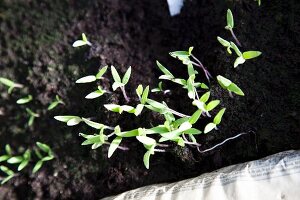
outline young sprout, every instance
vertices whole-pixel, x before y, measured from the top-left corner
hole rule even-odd
[[[12,152],[11,148],[9,144],[6,144],[5,149],[6,153],[7,154],[0,156],[0,162],[3,162],[7,160],[12,156]]]
[[[45,163],[43,162],[49,161],[53,159],[54,159],[54,155],[51,149],[48,145],[43,143],[37,142],[36,144],[38,148],[35,149],[35,153],[39,160],[35,165],[32,171],[32,173],[36,173],[42,166]],[[41,150],[43,153],[43,154],[39,151]],[[45,154],[47,155],[42,155]]]
[[[81,118],[77,116],[72,116],[69,115],[65,116],[55,116],[54,119],[57,119],[55,120],[63,122],[65,123],[69,126],[73,126],[79,124],[82,120]]]
[[[108,66],[104,66],[106,67],[101,68],[97,74],[95,75],[89,75],[81,78],[76,81],[76,83],[88,83],[93,82],[97,80],[99,80],[103,78],[102,76],[104,75],[107,70]]]
[[[105,89],[104,91],[99,85],[97,90],[90,93],[84,98],[89,99],[94,99],[99,97],[106,93]]]
[[[13,81],[3,77],[0,77],[0,83],[1,83],[6,86],[8,87],[8,93],[11,94],[12,90],[15,88],[21,88],[25,87],[21,84],[13,82]]]
[[[82,34],[82,40],[78,40],[74,42],[72,46],[74,47],[78,47],[82,46],[87,45],[91,46],[92,45],[87,39],[86,35],[83,33]]]
[[[7,167],[2,165],[1,164],[0,169],[1,171],[7,175],[1,182],[1,186],[2,185],[14,177],[15,173]]]
[[[32,95],[28,95],[28,96],[18,99],[16,103],[19,104],[24,104],[28,103],[33,100],[33,99]]]
[[[12,164],[18,164],[18,169],[16,170],[20,171],[26,167],[29,163],[31,158],[31,153],[29,149],[27,149],[23,154],[22,156],[11,156],[7,161],[7,163]]]
[[[61,98],[57,95],[56,94],[55,100],[51,103],[50,104],[47,109],[47,110],[51,110],[58,106],[60,104],[65,105],[65,104]]]
[[[166,94],[170,92],[170,90],[163,90],[162,86],[162,82],[161,81],[158,83],[158,87],[151,90],[151,92],[155,93],[158,92],[164,92],[162,93]]]
[[[217,125],[219,125],[222,119],[223,115],[225,112],[226,108],[222,108],[214,118],[213,122],[210,123],[205,126],[204,132],[205,134],[209,132],[214,129],[217,129]]]
[[[234,63],[234,68],[235,68],[239,65],[244,63],[247,60],[255,58],[261,55],[262,53],[259,51],[247,51],[242,53],[235,43],[231,42],[228,41],[220,37],[217,37],[217,39],[223,46],[227,48],[227,51],[229,54],[233,54],[232,53],[231,49],[233,49],[238,57],[236,59]]]
[[[26,109],[26,110],[29,115],[28,126],[32,126],[34,122],[35,118],[40,117],[40,115],[39,114],[32,111],[31,109],[27,108]]]
[[[232,97],[233,99],[232,92],[238,95],[243,96],[244,96],[244,94],[242,90],[234,83],[228,79],[220,75],[218,75],[217,78],[218,82],[222,88],[228,90],[229,92],[230,97]]]
[[[228,9],[227,12],[227,26],[225,26],[225,29],[229,30],[234,39],[239,46],[242,46],[238,39],[237,38],[233,30],[234,26],[234,20],[233,15],[230,9]]]
[[[114,81],[114,82],[112,86],[114,92],[117,88],[120,88],[126,101],[127,102],[131,101],[130,100],[127,95],[125,90],[125,86],[128,82],[130,78],[131,74],[131,66],[129,67],[121,80],[120,76],[117,71],[115,67],[113,66],[111,66],[111,71]]]

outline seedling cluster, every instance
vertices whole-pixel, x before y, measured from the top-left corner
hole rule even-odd
[[[122,141],[130,138],[134,138],[143,145],[146,150],[143,160],[145,166],[148,170],[150,163],[150,157],[157,152],[165,152],[169,146],[169,142],[173,142],[182,147],[186,145],[197,147],[200,153],[199,144],[196,139],[196,135],[208,133],[218,127],[227,108],[221,108],[214,117],[212,121],[201,130],[196,125],[199,119],[206,117],[211,118],[210,112],[217,108],[221,101],[217,99],[210,100],[210,88],[204,83],[198,81],[197,76],[200,73],[194,68],[195,66],[202,70],[208,82],[212,76],[202,63],[192,53],[194,47],[190,47],[187,51],[179,51],[171,52],[170,55],[179,60],[186,66],[188,78],[187,79],[176,77],[162,64],[158,61],[156,62],[157,66],[163,74],[159,77],[160,81],[157,88],[152,89],[148,86],[139,85],[136,89],[136,95],[140,102],[136,105],[129,105],[131,100],[126,93],[125,86],[129,82],[132,68],[129,66],[122,79],[115,67],[111,65],[110,69],[113,80],[111,87],[113,92],[120,88],[127,104],[121,105],[110,103],[102,105],[104,108],[112,112],[123,114],[124,112],[138,116],[142,114],[145,109],[158,113],[164,117],[164,123],[149,127],[137,127],[131,130],[125,130],[119,125],[113,126],[93,121],[89,118],[85,117],[70,115],[63,115],[53,117],[57,120],[65,123],[69,126],[74,126],[80,123],[84,123],[95,130],[93,134],[81,133],[78,134],[85,139],[81,145],[91,145],[91,149],[96,149],[104,145],[108,145],[108,157],[111,157],[117,149],[124,150],[129,150],[129,148],[122,145]],[[195,109],[191,116],[175,110],[169,106],[164,101],[160,102],[152,98],[150,93],[163,92],[167,94],[168,90],[164,91],[162,85],[164,81],[169,81],[177,84],[187,91],[187,95],[191,101],[190,102]],[[217,79],[222,88],[228,91],[231,97],[233,93],[243,96],[243,92],[237,85],[221,75],[217,75]],[[88,83],[97,81],[102,79],[109,66],[105,66],[95,75],[89,75],[77,80],[76,83]],[[99,97],[106,93],[111,93],[111,91],[107,91],[98,86],[98,90],[94,91],[84,98],[91,99]],[[222,43],[226,45],[227,51],[231,53],[231,49],[237,50],[238,49],[235,45],[222,39]],[[230,11],[228,19],[230,23],[227,29],[233,33],[233,17],[230,18]],[[248,52],[244,52],[243,57],[250,58],[252,54]]]
[[[235,61],[234,64],[234,68],[235,68],[239,65],[244,63],[247,60],[255,58],[261,55],[261,52],[259,51],[251,51],[241,52],[238,46],[242,46],[241,44],[235,35],[233,31],[234,23],[233,15],[230,9],[228,9],[227,12],[227,26],[224,28],[230,31],[233,37],[237,44],[237,45],[233,42],[232,41],[228,41],[218,36],[217,39],[224,47],[226,47],[228,53],[231,54],[232,54],[231,48],[232,49],[233,49],[237,56],[238,56]]]
[[[5,174],[5,177],[0,177],[2,185],[11,179],[17,174],[15,173],[22,171],[33,159],[33,155],[32,154],[32,150],[28,149],[23,153],[20,155],[14,155],[14,154],[9,144],[8,143],[5,147],[5,154],[0,156],[0,171]],[[33,170],[32,168],[32,173],[36,173],[42,166],[44,163],[53,159],[54,159],[54,155],[51,149],[47,144],[42,144],[44,143],[37,142],[35,147],[33,151],[37,159],[33,160],[39,160],[35,163]],[[5,162],[9,165],[13,165],[12,167],[8,167],[2,164]],[[10,168],[16,168],[16,172],[13,170]]]

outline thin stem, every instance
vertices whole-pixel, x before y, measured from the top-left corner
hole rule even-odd
[[[193,145],[197,146],[201,146],[201,144],[188,141],[188,140],[185,136],[185,134],[182,134],[183,138],[185,142],[185,144]]]
[[[191,56],[199,63],[196,63],[192,61],[191,62],[192,64],[199,67],[204,71],[205,75],[209,82],[209,78],[213,78],[212,77],[211,75],[208,71],[203,65],[196,57],[191,54]]]
[[[130,149],[128,147],[120,146],[117,147],[117,148],[124,151],[128,151]]]
[[[220,143],[219,143],[212,147],[204,150],[200,150],[197,146],[197,148],[200,153],[204,153],[212,150],[220,146],[229,141],[237,138],[243,135],[248,134],[250,133],[243,132],[237,135],[226,139]]]
[[[242,47],[241,43],[240,43],[235,34],[233,30],[234,29],[229,29],[232,35],[238,46]]]
[[[124,85],[123,87],[120,87],[122,91],[124,97],[127,103],[130,101],[130,100],[127,95],[125,89]]]
[[[154,149],[155,152],[166,152],[166,150],[160,149]]]
[[[18,83],[14,83],[14,86],[13,87],[19,88],[23,88],[24,86],[23,85]]]
[[[169,147],[169,145],[167,144],[158,144],[155,146],[164,147]]]
[[[191,116],[183,114],[174,110],[170,108],[168,108],[169,111],[175,115],[179,116],[180,117],[191,117]]]

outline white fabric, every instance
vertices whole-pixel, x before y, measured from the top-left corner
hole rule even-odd
[[[204,174],[198,177],[170,184],[160,184],[148,186],[126,192],[116,196],[103,199],[106,200],[191,200],[195,199],[200,200],[262,200],[300,200],[300,151],[286,151],[259,160],[231,166],[209,173]]]

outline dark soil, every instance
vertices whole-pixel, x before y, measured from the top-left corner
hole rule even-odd
[[[165,182],[172,182],[196,176],[226,166],[267,156],[284,150],[299,149],[300,145],[299,116],[300,95],[299,72],[300,61],[299,42],[300,26],[299,22],[300,2],[295,0],[284,1],[278,0],[262,0],[262,6],[258,7],[256,2],[243,0],[235,1],[213,0],[187,0],[181,14],[173,18],[169,16],[166,1],[160,0],[127,1],[119,0],[54,0],[50,1],[32,0],[2,0],[0,4],[0,76],[7,77],[25,85],[25,90],[15,90],[11,96],[7,95],[5,88],[1,86],[0,113],[0,140],[1,154],[4,150],[4,145],[8,143],[18,152],[26,148],[32,148],[37,140],[49,144],[55,153],[56,159],[48,162],[37,174],[31,174],[33,163],[16,177],[0,188],[0,199],[96,199],[146,185]],[[154,60],[160,60],[175,74],[182,76],[186,74],[185,67],[168,56],[168,52],[176,50],[186,50],[190,45],[195,47],[194,53],[204,64],[214,76],[220,74],[229,78],[243,89],[247,96],[230,98],[224,90],[220,89],[215,80],[211,81],[212,97],[222,99],[222,104],[227,110],[219,130],[197,138],[203,145],[201,149],[207,148],[241,132],[252,133],[229,142],[209,153],[201,154],[192,148],[173,148],[167,153],[156,154],[151,160],[150,170],[146,170],[142,162],[144,147],[129,139],[123,144],[130,147],[130,152],[117,151],[112,158],[107,159],[107,146],[92,151],[88,146],[81,146],[82,138],[78,136],[79,132],[92,132],[84,124],[71,128],[54,120],[52,116],[70,114],[93,118],[100,122],[113,125],[120,124],[124,130],[140,126],[145,127],[158,123],[160,117],[147,113],[136,119],[129,115],[117,115],[109,113],[102,107],[102,103],[125,103],[120,92],[90,101],[84,100],[84,96],[89,93],[94,85],[75,85],[74,82],[80,77],[96,72],[101,67],[112,64],[123,74],[130,65],[134,68],[132,77],[127,88],[130,98],[135,99],[135,89],[138,84],[157,86],[159,73]],[[244,46],[243,50],[259,50],[263,52],[262,57],[249,61],[233,70],[233,56],[229,57],[216,39],[217,35],[231,40],[231,35],[224,29],[226,9],[231,8],[234,14],[236,25],[235,32]],[[173,108],[188,114],[192,112],[187,105],[186,92],[170,85],[171,95],[152,97],[163,99]],[[27,106],[40,114],[33,127],[28,127],[25,106],[18,106],[14,101],[30,92],[36,99]],[[92,48],[71,48],[72,42],[79,38],[82,32],[86,33],[90,41],[94,44]],[[67,104],[47,112],[47,107],[58,93]],[[101,85],[109,85],[104,81]],[[106,77],[111,79],[108,72]]]

